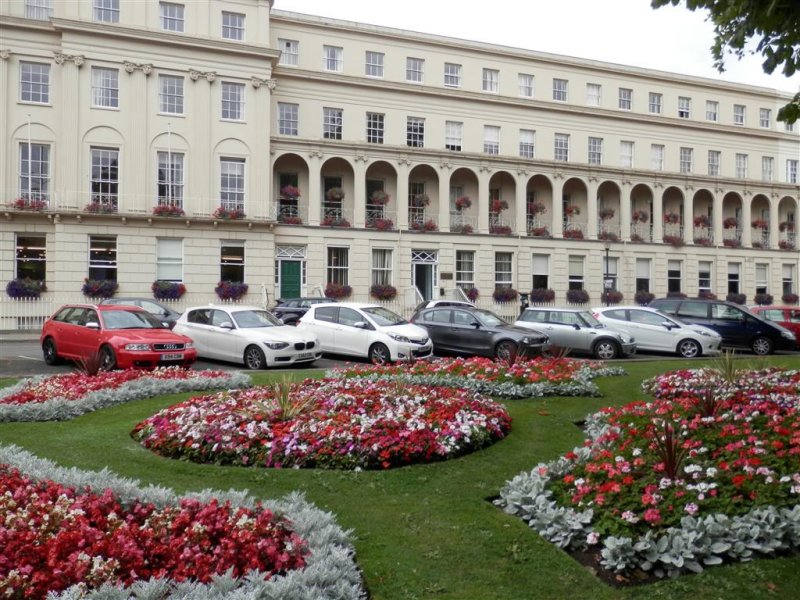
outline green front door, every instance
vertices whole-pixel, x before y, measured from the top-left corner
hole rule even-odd
[[[280,265],[280,298],[286,298],[299,297],[301,294],[301,262],[297,261],[281,260]]]

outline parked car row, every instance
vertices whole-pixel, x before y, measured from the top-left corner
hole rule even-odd
[[[670,353],[687,358],[718,355],[722,347],[748,348],[758,355],[796,348],[800,334],[800,309],[791,307],[756,307],[751,310],[729,302],[703,299],[668,298],[655,300],[648,306],[617,306],[586,309],[527,307],[512,325],[490,311],[459,301],[430,301],[420,304],[409,321],[378,304],[329,301],[324,298],[299,298],[287,303],[285,314],[294,327],[260,307],[233,305],[190,307],[175,319],[160,304],[142,299],[119,299],[98,304],[72,304],[61,307],[43,326],[41,342],[45,362],[53,365],[63,359],[79,360],[97,353],[105,369],[134,367],[151,368],[162,365],[190,365],[200,357],[241,363],[249,369],[314,363],[324,353],[361,357],[376,363],[427,358],[434,353],[475,355],[506,359],[515,355],[534,356],[560,348],[606,360],[632,356],[639,350]]]

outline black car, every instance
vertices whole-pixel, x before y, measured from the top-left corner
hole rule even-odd
[[[654,300],[649,303],[649,307],[677,317],[686,322],[706,326],[718,332],[722,337],[722,346],[750,348],[756,355],[766,355],[778,350],[794,350],[796,345],[794,334],[790,331],[751,312],[744,307],[727,301],[704,299],[664,298]]]
[[[149,298],[127,298],[115,297],[103,300],[100,304],[119,305],[130,305],[137,306],[154,315],[163,323],[164,323],[172,330],[176,321],[180,317],[181,313],[166,305]]]
[[[302,317],[313,304],[335,302],[334,299],[323,297],[300,297],[294,298],[279,299],[275,307],[270,309],[273,314],[280,319],[287,325],[297,325],[298,320]]]
[[[424,328],[428,331],[436,353],[449,353],[485,356],[495,358],[507,359],[517,354],[529,356],[539,355],[551,345],[548,336],[539,332],[509,324],[490,311],[467,306],[437,306],[432,308],[425,308],[415,313],[411,318],[411,322]]]

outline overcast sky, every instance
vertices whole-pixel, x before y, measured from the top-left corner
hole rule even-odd
[[[762,70],[760,57],[749,56],[739,61],[732,55],[727,61],[725,73],[720,74],[714,69],[710,49],[713,42],[713,26],[705,20],[705,12],[691,12],[683,6],[652,9],[648,0],[296,0],[275,0],[274,8],[282,10],[404,29],[545,52],[762,86],[794,93],[800,89],[800,75],[788,78],[779,73],[768,76]]]

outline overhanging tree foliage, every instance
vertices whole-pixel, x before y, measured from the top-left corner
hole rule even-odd
[[[800,1],[796,0],[651,0],[651,7],[658,8],[668,5],[677,5],[684,1],[689,10],[705,9],[709,12],[708,17],[715,25],[715,40],[711,48],[715,66],[720,72],[724,71],[726,54],[730,53],[740,58],[746,53],[761,54],[764,59],[762,66],[765,72],[771,75],[778,67],[788,78],[800,70]],[[793,123],[800,118],[800,91],[789,104],[780,109],[777,120]],[[751,39],[758,43],[754,51],[745,47]]]

